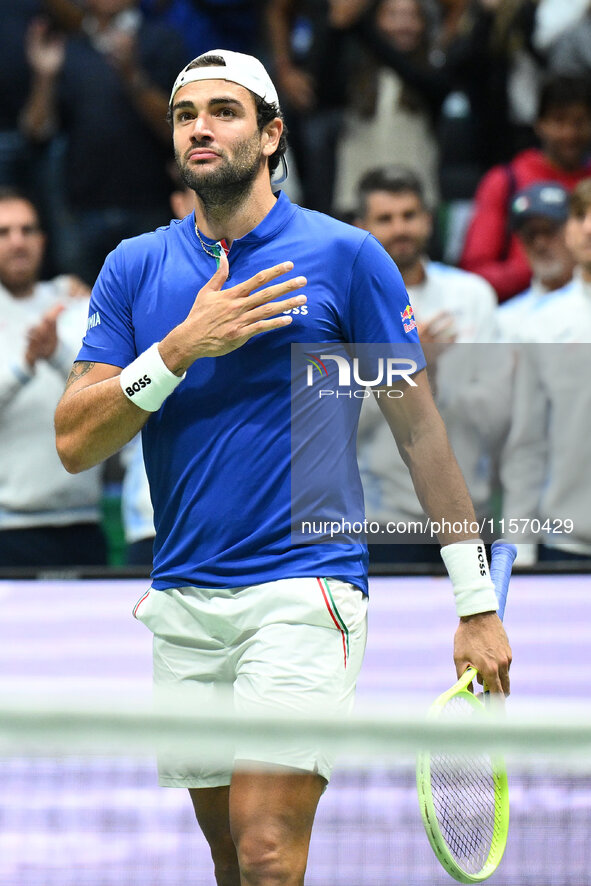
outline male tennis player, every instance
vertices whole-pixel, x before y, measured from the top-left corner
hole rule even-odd
[[[366,549],[362,544],[292,544],[290,533],[290,346],[292,342],[417,342],[407,296],[395,265],[375,239],[363,231],[293,205],[284,193],[273,191],[271,176],[283,161],[286,144],[277,93],[264,67],[252,57],[217,49],[193,61],[179,74],[171,95],[171,116],[175,151],[182,174],[195,193],[195,213],[153,233],[125,241],[108,257],[93,291],[87,334],[56,416],[57,445],[64,464],[71,472],[83,471],[116,451],[141,429],[157,527],[151,591],[136,605],[135,613],[154,633],[154,677],[160,692],[184,684],[197,711],[208,706],[222,687],[230,687],[237,710],[347,714],[364,650],[367,596]],[[329,778],[332,761],[313,746],[285,745],[272,754],[244,742],[224,770],[160,760],[161,784],[189,787],[199,823],[210,845],[219,886],[303,883],[312,824],[318,800]],[[402,397],[381,400],[426,511],[435,520],[473,520],[471,503],[434,404],[419,357],[412,385],[401,379]],[[510,652],[481,546],[470,532],[442,532],[439,537],[453,584],[460,619],[454,653],[458,671],[474,663],[493,691],[508,693]],[[350,477],[351,497],[359,493],[359,478]]]

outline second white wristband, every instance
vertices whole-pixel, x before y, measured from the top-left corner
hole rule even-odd
[[[119,378],[123,393],[137,406],[149,412],[154,412],[158,411],[166,399],[176,388],[185,377],[186,373],[181,376],[176,375],[165,365],[158,348],[158,343],[155,343],[122,370]]]
[[[441,547],[441,555],[452,583],[457,613],[459,617],[497,610],[498,604],[493,583],[490,576],[484,543],[480,539],[475,541],[455,543]]]

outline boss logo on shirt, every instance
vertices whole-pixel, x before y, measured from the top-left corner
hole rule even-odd
[[[152,383],[152,379],[146,374],[131,385],[125,388],[126,394],[130,397],[132,397],[141,390],[145,388]]]
[[[306,315],[308,314],[308,305],[304,305],[287,310],[281,313],[286,314],[291,314],[295,315],[299,314]]]

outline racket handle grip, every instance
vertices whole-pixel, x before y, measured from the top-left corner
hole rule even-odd
[[[512,566],[517,553],[517,549],[515,545],[501,540],[497,540],[492,544],[491,555],[491,561],[490,572],[498,602],[499,607],[498,612],[499,618],[503,620]]]

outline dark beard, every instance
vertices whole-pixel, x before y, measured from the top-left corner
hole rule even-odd
[[[234,164],[224,163],[219,169],[202,176],[198,170],[182,164],[177,153],[176,159],[181,177],[186,186],[195,192],[201,201],[206,213],[217,214],[221,210],[225,213],[236,208],[242,204],[250,193],[261,164],[260,152],[252,150],[253,140],[247,140],[237,149]],[[258,136],[255,136],[257,146],[259,143]]]
[[[394,255],[390,250],[389,252],[390,256],[397,266],[401,273],[413,268],[419,260],[422,254],[423,250],[417,250],[414,253],[405,255],[399,258]]]

